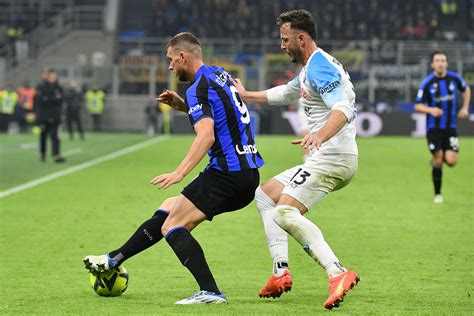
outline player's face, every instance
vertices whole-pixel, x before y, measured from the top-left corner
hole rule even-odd
[[[434,71],[439,74],[443,74],[446,73],[448,66],[447,58],[446,55],[442,54],[436,54],[433,58],[431,65]]]
[[[297,31],[290,28],[290,22],[283,24],[280,28],[281,45],[281,49],[287,53],[293,63],[302,63],[303,59],[303,54],[301,49],[298,43],[298,37],[299,33]]]
[[[55,72],[51,72],[48,74],[47,81],[50,83],[55,83],[57,80],[57,74]]]
[[[169,65],[169,70],[173,71],[173,72],[180,81],[188,81],[184,67],[184,62],[183,55],[180,51],[175,51],[172,47],[168,47],[167,52],[167,56],[169,60],[170,64]]]

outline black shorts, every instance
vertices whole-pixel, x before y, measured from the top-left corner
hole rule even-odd
[[[242,208],[248,205],[254,198],[256,188],[258,187],[260,178],[258,169],[253,169],[231,172],[220,171],[216,169],[210,168],[200,173],[190,184],[185,187],[181,193],[187,198],[200,210],[207,216],[207,219],[211,221],[213,217],[222,213],[234,211]]]
[[[427,133],[428,148],[432,154],[438,151],[443,151],[451,150],[457,152],[459,151],[459,141],[456,129],[430,129]]]

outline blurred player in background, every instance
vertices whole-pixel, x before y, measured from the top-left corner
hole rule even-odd
[[[63,88],[57,83],[57,74],[54,70],[48,69],[44,69],[42,72],[42,77],[46,79],[36,88],[35,107],[37,110],[38,123],[41,129],[40,140],[40,161],[45,162],[46,158],[47,137],[50,136],[52,144],[52,152],[53,158],[56,163],[62,163],[66,161],[60,154],[60,147],[59,128],[61,121],[62,109],[62,105],[64,98]]]
[[[167,56],[170,62],[169,67],[181,81],[191,81],[184,100],[176,92],[166,91],[158,97],[158,101],[168,104],[176,110],[187,112],[196,135],[186,156],[175,171],[155,177],[150,183],[163,189],[180,182],[200,162],[207,152],[210,158],[210,162],[202,173],[184,188],[179,196],[167,199],[149,220],[143,223],[140,227],[122,247],[103,256],[87,256],[84,260],[87,269],[93,272],[100,272],[118,266],[124,261],[160,241],[163,235],[183,265],[193,274],[201,289],[196,295],[176,302],[178,304],[227,303],[227,298],[219,290],[207,263],[202,248],[189,232],[206,219],[211,221],[214,216],[243,208],[254,199],[255,191],[259,184],[259,169],[264,163],[255,146],[254,136],[250,124],[250,116],[236,89],[229,80],[229,75],[223,68],[204,65],[200,42],[193,34],[185,32],[175,36],[167,45]]]
[[[444,53],[437,51],[431,55],[431,66],[434,70],[423,81],[418,92],[415,107],[415,111],[427,114],[426,126],[427,132],[428,147],[432,155],[432,178],[435,194],[434,199],[434,203],[443,203],[445,198],[441,195],[442,173],[442,167],[444,162],[451,167],[455,166],[458,160],[459,146],[459,141],[457,131],[456,117],[466,119],[469,115],[469,107],[471,96],[470,88],[466,84],[462,76],[453,71],[449,71],[447,57]],[[457,108],[457,90],[462,92],[463,100],[463,104],[458,113]]]
[[[70,139],[73,140],[74,138],[74,129],[73,125],[75,125],[81,139],[84,140],[84,132],[82,127],[81,112],[83,105],[84,99],[77,81],[71,80],[69,84],[68,88],[65,93],[66,109],[66,123]]]
[[[339,62],[316,45],[316,25],[311,14],[304,10],[296,10],[283,13],[277,18],[277,24],[280,28],[281,48],[288,54],[292,61],[303,66],[298,76],[286,84],[263,91],[252,92],[246,91],[239,79],[235,79],[234,83],[243,99],[250,102],[277,105],[290,104],[300,98],[307,116],[310,133],[302,139],[292,143],[300,143],[303,148],[310,149],[310,155],[303,164],[286,170],[268,181],[256,189],[256,203],[263,222],[271,255],[273,259],[273,273],[265,286],[259,293],[261,297],[277,297],[292,288],[292,281],[288,268],[288,251],[287,232],[299,242],[303,248],[328,273],[330,285],[330,294],[323,307],[330,309],[339,306],[346,292],[359,282],[359,278],[356,273],[343,267],[325,240],[319,228],[303,216],[307,212],[329,193],[343,187],[349,183],[357,170],[358,156],[355,127],[353,122],[356,112],[354,104],[355,95],[350,78]]]

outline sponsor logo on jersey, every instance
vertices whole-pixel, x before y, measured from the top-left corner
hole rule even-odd
[[[338,66],[342,67],[342,64],[335,58],[333,58],[333,63],[337,64]]]
[[[229,76],[227,72],[223,71],[222,73],[216,73],[216,82],[222,87],[226,84],[228,80],[228,76]]]
[[[341,82],[338,80],[330,83],[325,87],[320,89],[319,92],[320,95],[323,95],[330,92],[336,88],[340,86],[341,86]]]
[[[301,87],[300,90],[300,95],[303,99],[307,100],[305,99],[308,99],[308,95],[306,91]]]
[[[455,86],[453,82],[451,82],[449,86],[449,90],[452,91],[456,90],[455,89]]]
[[[445,96],[434,98],[435,102],[440,103],[438,102],[443,102],[450,101],[454,99],[454,96],[452,95],[447,95]]]
[[[202,108],[202,104],[200,103],[190,108],[188,112],[188,115],[190,115],[194,112],[198,110],[201,110]]]
[[[417,95],[418,98],[422,98],[423,96],[423,90],[421,89],[419,89]]]
[[[257,153],[258,150],[257,149],[255,145],[241,145],[241,147],[240,148],[238,144],[235,147],[236,150],[239,155],[251,154],[252,153]]]

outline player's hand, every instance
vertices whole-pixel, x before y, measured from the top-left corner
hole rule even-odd
[[[160,94],[156,100],[160,102],[164,103],[170,106],[174,109],[180,111],[187,111],[186,106],[184,101],[176,92],[168,90],[165,90],[164,92]]]
[[[439,117],[443,115],[443,110],[439,108],[435,107],[430,109],[430,114],[435,117]]]
[[[315,134],[307,134],[306,136],[301,139],[291,141],[292,144],[299,144],[305,149],[313,150],[314,149],[319,149],[323,143],[323,140]]]
[[[184,177],[180,174],[176,172],[170,172],[172,173],[168,173],[160,175],[152,179],[150,182],[153,185],[157,185],[159,189],[165,189],[169,187],[174,184],[181,182]]]
[[[245,102],[246,101],[245,98],[247,92],[245,88],[241,82],[242,81],[238,78],[235,78],[229,77],[230,80],[237,90],[241,98],[243,98]]]
[[[459,118],[463,119],[468,118],[469,114],[469,113],[468,109],[463,109],[463,108],[459,111],[458,116]]]

